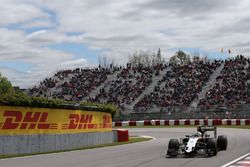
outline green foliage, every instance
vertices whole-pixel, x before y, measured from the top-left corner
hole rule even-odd
[[[81,104],[80,102],[80,107],[88,107],[91,111],[91,108],[98,111],[106,112],[111,113],[113,119],[118,110],[116,106],[112,104],[100,104],[96,103],[82,102]]]
[[[65,103],[63,102],[65,101],[59,100],[50,99],[38,97],[32,97],[28,96],[22,92],[13,92],[15,93],[11,93],[3,95],[0,98],[0,104],[3,105],[19,106],[30,107],[42,107],[51,108],[55,108]]]
[[[88,111],[97,111],[111,113],[113,117],[114,116],[117,110],[116,106],[109,104],[86,103],[82,103],[79,105],[74,105],[74,102],[67,102],[63,100],[57,99],[51,99],[39,97],[34,97],[28,96],[25,94],[21,92],[14,92],[16,93],[7,94],[0,96],[0,105],[20,106],[29,107],[49,108],[68,109],[82,109]]]
[[[180,50],[177,52],[176,53],[176,54],[170,58],[170,63],[173,64],[184,64],[190,61],[190,56],[184,52]]]
[[[70,102],[58,99],[51,99],[39,97],[35,97],[29,96],[24,93],[20,91],[15,91],[12,86],[10,82],[5,78],[0,75],[0,105],[18,106],[29,107],[49,108],[68,109],[83,109],[87,111],[98,111],[111,113],[113,117],[118,109],[113,105],[107,104],[86,103],[82,103],[78,106],[74,105],[74,102]]]
[[[3,77],[0,73],[0,95],[9,94],[7,93],[12,93],[14,90],[11,84],[7,79],[8,78]]]

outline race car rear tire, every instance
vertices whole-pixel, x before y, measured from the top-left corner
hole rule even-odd
[[[216,156],[218,151],[217,148],[217,143],[215,139],[213,138],[209,138],[207,141],[207,152],[208,156]]]
[[[177,156],[180,144],[178,139],[170,139],[168,146],[167,155],[172,156]]]
[[[226,150],[227,148],[227,137],[225,135],[221,135],[219,136],[218,137],[217,142],[217,146],[219,150]]]

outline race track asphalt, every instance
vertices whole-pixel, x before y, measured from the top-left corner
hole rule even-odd
[[[179,138],[196,131],[196,128],[131,128],[129,131],[130,135],[143,135],[156,137],[154,140],[144,142],[108,147],[93,149],[50,154],[4,159],[0,160],[0,167],[219,167],[245,154],[250,152],[250,130],[244,129],[218,128],[218,134],[228,135],[228,149],[225,151],[220,151],[217,156],[211,157],[202,156],[188,157],[179,156],[175,158],[170,158],[166,157],[166,154],[169,138]]]

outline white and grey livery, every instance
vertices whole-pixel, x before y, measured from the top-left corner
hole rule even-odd
[[[223,135],[219,135],[217,139],[217,128],[214,126],[198,126],[197,128],[197,132],[193,133],[192,135],[188,135],[187,134],[185,138],[177,139],[170,139],[167,152],[167,155],[173,157],[173,156],[177,156],[179,154],[194,155],[200,153],[206,154],[209,156],[213,156],[217,155],[218,150],[226,150],[227,148],[227,137]],[[206,132],[209,131],[213,131],[214,133],[214,137],[210,137],[210,135]]]

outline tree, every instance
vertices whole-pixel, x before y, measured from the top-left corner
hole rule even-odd
[[[175,55],[171,57],[169,61],[171,65],[172,64],[179,64],[179,60],[178,60],[176,55]]]
[[[160,64],[162,63],[161,51],[159,47],[157,54],[157,63]]]
[[[129,56],[129,60],[128,63],[129,63],[133,66],[138,66],[139,64],[143,64],[145,66],[154,66],[158,64],[162,64],[164,63],[164,59],[161,56],[161,50],[159,49],[157,53],[158,54],[152,53],[147,52],[149,51],[142,51],[133,53],[133,55]]]
[[[6,77],[3,77],[0,73],[0,95],[9,94],[14,92],[14,90],[11,83],[8,81]]]
[[[136,52],[129,56],[129,60],[128,63],[129,63],[133,66],[135,66],[133,67],[140,65],[138,64],[143,64],[143,59],[145,56],[148,62],[148,55],[145,53],[141,51],[140,52]]]
[[[193,58],[192,58],[194,62],[196,62],[200,61],[200,53],[198,51],[194,51],[193,54]]]
[[[170,58],[170,63],[173,64],[184,64],[190,62],[190,56],[184,52],[180,50],[177,52],[176,53],[176,54]]]
[[[103,67],[107,68],[109,65],[109,61],[107,56],[106,55],[103,55],[99,56],[99,60],[98,58],[99,64],[102,68]]]

